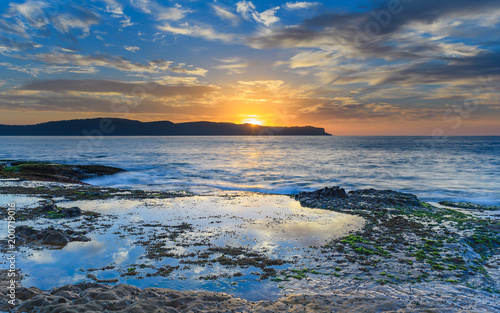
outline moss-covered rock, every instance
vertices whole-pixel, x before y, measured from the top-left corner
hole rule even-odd
[[[0,178],[17,178],[25,180],[48,181],[61,182],[78,183],[82,184],[82,180],[96,176],[107,175],[111,175],[125,171],[119,168],[99,165],[71,165],[52,163],[48,162],[26,161],[2,160],[0,163]]]

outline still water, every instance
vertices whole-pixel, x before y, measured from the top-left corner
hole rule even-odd
[[[86,201],[58,202],[59,207],[70,207],[75,206],[103,214],[92,226],[93,230],[87,234],[91,242],[72,242],[61,249],[19,246],[16,265],[21,269],[23,286],[34,286],[45,289],[92,280],[88,275],[93,275],[99,279],[117,279],[116,283],[125,283],[140,287],[159,287],[180,290],[206,290],[224,292],[252,300],[276,299],[284,294],[297,293],[319,293],[317,285],[308,288],[298,285],[299,281],[291,280],[285,288],[273,280],[259,278],[260,269],[253,266],[224,266],[215,261],[221,254],[210,250],[219,247],[243,248],[268,258],[286,260],[286,264],[271,266],[277,270],[291,268],[313,268],[329,275],[313,275],[316,280],[325,279],[330,280],[338,265],[321,252],[320,247],[331,240],[360,229],[365,221],[362,217],[318,209],[302,208],[300,203],[287,196],[246,194],[246,196],[202,196],[167,199]],[[81,230],[86,229],[84,218],[54,219],[39,218],[33,221],[21,222],[39,229],[50,225],[56,228]],[[0,195],[0,203],[16,202],[18,208],[32,208],[40,204],[41,198],[12,195]],[[177,236],[163,238],[159,241],[153,240],[145,247],[153,235],[165,233],[165,229],[174,228],[185,222],[191,226]],[[148,251],[159,243],[169,254],[148,256]],[[157,269],[165,266],[176,268],[170,274],[162,276],[155,275]],[[208,251],[212,261],[205,264],[199,262]],[[7,231],[5,223],[0,225],[0,234],[5,235]],[[134,276],[125,275],[132,269],[138,272]]]

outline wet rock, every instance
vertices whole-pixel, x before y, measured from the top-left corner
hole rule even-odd
[[[64,297],[44,293],[27,300],[15,312],[35,312],[39,313],[68,312],[182,312],[341,312],[460,312],[457,307],[443,301],[422,301],[416,304],[411,297],[398,296],[403,294],[394,288],[386,289],[377,288],[375,293],[369,290],[356,292],[349,291],[349,295],[344,294],[312,295],[295,295],[284,297],[274,301],[263,301],[255,302],[237,298],[221,293],[202,291],[178,291],[160,288],[148,288],[141,290],[134,287],[122,285],[115,286],[99,285],[92,287],[88,284],[77,284],[75,293],[79,298],[72,301]],[[102,300],[102,294],[118,294],[124,293],[119,299],[114,300],[107,296],[108,300]],[[493,312],[490,305],[483,305],[478,311]],[[397,294],[393,294],[396,290]]]
[[[35,287],[25,288],[27,287],[21,287],[17,289],[16,294],[17,299],[22,300],[27,300],[32,298],[42,293],[43,292],[39,289]]]
[[[80,298],[80,295],[77,293],[65,290],[61,290],[56,293],[53,294],[56,296],[62,297],[71,301],[76,299]]]
[[[52,205],[47,205],[42,207],[40,210],[40,211],[44,213],[57,211],[58,209],[55,204],[50,204]]]
[[[348,196],[344,189],[339,187],[340,186],[335,186],[330,188],[326,187],[318,192],[323,196],[327,197],[342,198],[347,198]]]
[[[82,213],[81,209],[77,207],[73,207],[71,208],[64,208],[59,212],[64,215],[66,216],[64,217],[76,217],[81,215]]]
[[[116,174],[125,171],[122,169],[113,167],[97,165],[69,165],[46,162],[30,161],[10,161],[7,163],[0,163],[0,177],[11,178],[17,178],[30,180],[64,182],[84,184],[81,180],[97,176]]]
[[[420,206],[420,203],[418,199],[415,195],[388,190],[366,189],[362,190],[349,191],[349,196],[359,198],[364,200],[368,202],[379,204],[387,206]]]
[[[46,216],[52,218],[66,218],[77,217],[83,214],[81,209],[77,207],[65,208],[61,208],[57,207],[54,203],[49,205],[43,206],[40,210],[40,212],[45,213]]]
[[[70,239],[63,231],[54,229],[50,229],[45,232],[44,236],[40,239],[40,243],[48,245],[60,246],[64,246],[68,244],[70,241]]]
[[[41,230],[37,230],[31,227],[24,225],[15,227],[16,237],[20,245],[21,244],[34,244],[63,247],[72,241],[90,241],[90,239],[82,235],[76,235],[72,236],[73,231],[65,231],[58,229],[48,228]]]
[[[344,189],[339,187],[340,186],[334,186],[330,188],[328,187],[311,192],[301,192],[299,195],[302,197],[322,197],[341,198],[348,198],[348,196]]]
[[[42,237],[38,237],[39,231],[31,227],[24,225],[20,225],[22,226],[17,226],[15,229],[16,236],[19,241],[36,240],[41,238]]]
[[[295,199],[299,200],[303,206],[321,208],[331,208],[351,210],[361,209],[375,211],[387,210],[387,208],[402,207],[417,207],[425,209],[415,195],[398,192],[390,190],[383,190],[369,189],[350,191],[347,195],[344,189],[336,186],[330,188],[328,187],[311,192],[302,192],[295,196]]]

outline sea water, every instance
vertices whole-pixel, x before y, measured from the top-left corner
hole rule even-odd
[[[244,137],[240,136],[200,137],[0,137],[0,159],[37,160],[51,161],[69,164],[99,164],[120,167],[128,171],[116,175],[92,178],[85,181],[92,184],[115,187],[160,190],[186,190],[201,193],[211,193],[223,190],[237,190],[284,194],[289,194],[337,185],[350,190],[364,188],[389,189],[413,193],[425,200],[434,201],[445,200],[470,201],[487,204],[500,205],[500,137],[326,137],[306,136]]]

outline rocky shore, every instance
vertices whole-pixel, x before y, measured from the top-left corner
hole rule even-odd
[[[97,176],[107,175],[111,175],[125,171],[122,169],[113,167],[98,165],[73,165],[59,164],[50,162],[30,161],[6,160],[0,160],[0,179],[5,178],[12,178],[24,180],[46,181],[85,184],[81,180]]]
[[[423,292],[420,301],[408,301],[407,297],[394,290],[384,290],[387,295],[377,292],[371,293],[356,292],[349,294],[343,293],[327,295],[293,295],[274,301],[249,301],[221,293],[202,291],[181,291],[159,288],[151,288],[141,289],[128,285],[119,285],[113,286],[91,283],[62,286],[48,291],[43,291],[36,288],[19,288],[18,296],[22,303],[14,312],[31,312],[44,313],[67,312],[115,312],[120,313],[153,312],[157,313],[198,312],[260,312],[264,313],[279,312],[318,312],[323,313],[342,312],[492,312],[486,308],[463,306],[467,301],[460,301],[456,307],[450,307],[437,299],[427,302],[422,301],[426,298]],[[9,306],[0,303],[0,310],[10,311]],[[399,296],[389,295],[391,291]]]
[[[387,190],[381,191],[372,189],[351,191],[347,194],[341,187],[331,187],[312,192],[304,192],[294,196],[304,207],[321,208],[363,216],[368,221],[361,231],[331,242],[324,246],[324,252],[343,253],[348,261],[358,265],[361,275],[355,276],[361,279],[375,280],[381,284],[398,284],[404,282],[443,281],[453,284],[463,284],[470,287],[479,288],[498,294],[500,287],[498,279],[500,261],[499,257],[500,253],[499,219],[479,218],[472,215],[473,211],[482,211],[491,207],[478,205],[468,206],[469,212],[465,213],[452,207],[442,206],[438,207],[421,201],[414,195]]]
[[[36,250],[61,249],[73,242],[88,242],[97,233],[129,239],[134,244],[144,249],[143,262],[124,269],[114,265],[85,270],[89,282],[61,286],[48,290],[18,285],[16,306],[9,305],[3,284],[0,298],[0,311],[12,312],[336,312],[493,312],[500,309],[500,257],[499,212],[497,207],[450,202],[427,203],[410,194],[387,190],[366,189],[347,192],[339,187],[328,187],[312,192],[303,192],[292,196],[304,208],[318,208],[365,219],[362,227],[342,236],[334,236],[323,244],[308,247],[306,257],[315,263],[306,267],[299,259],[280,259],[266,252],[228,244],[217,246],[207,238],[200,240],[197,227],[185,222],[171,223],[136,222],[111,233],[111,226],[123,218],[86,209],[60,206],[65,201],[83,201],[92,204],[128,201],[150,204],[182,197],[193,198],[193,194],[99,188],[82,184],[80,179],[94,175],[110,174],[114,171],[97,167],[83,169],[75,165],[63,175],[40,175],[27,165],[4,161],[0,174],[5,179],[0,182],[0,195],[20,195],[45,199],[36,206],[17,209],[17,219],[37,226],[20,225],[15,228],[20,244]],[[222,293],[199,291],[178,291],[162,288],[139,288],[121,283],[123,278],[145,279],[149,277],[169,277],[183,271],[211,266],[229,269],[234,274],[230,275],[223,271],[199,278],[209,281],[240,279],[246,269],[254,269],[252,273],[263,284],[274,284],[285,290],[303,290],[304,294],[287,295],[277,300],[250,301]],[[169,258],[174,259],[182,266],[156,265]],[[119,279],[103,279],[98,277],[115,270]],[[234,195],[226,199],[243,199],[248,195]],[[5,272],[1,272],[2,284],[8,281]],[[214,216],[212,223],[219,223],[220,216]],[[1,209],[1,217],[6,218],[6,210]],[[179,249],[197,252],[178,253]],[[275,219],[276,225],[286,222]],[[488,212],[487,217],[482,217],[481,212]]]

